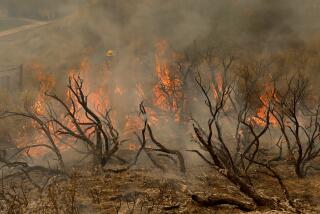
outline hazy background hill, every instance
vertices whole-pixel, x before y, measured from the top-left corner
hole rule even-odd
[[[42,19],[46,20],[54,18],[51,23],[45,26],[6,37],[0,38],[0,64],[7,63],[27,63],[31,61],[36,61],[51,67],[66,67],[78,62],[81,57],[87,54],[90,48],[92,55],[102,55],[106,49],[119,49],[123,55],[134,45],[147,52],[153,52],[154,44],[160,39],[167,39],[173,48],[182,50],[192,45],[196,41],[204,46],[220,46],[226,49],[250,49],[250,51],[272,51],[281,48],[305,48],[306,44],[317,37],[319,32],[320,2],[316,0],[307,0],[303,1],[295,0],[227,0],[223,1],[215,0],[203,0],[195,2],[194,0],[159,0],[155,1],[143,0],[95,0],[83,2],[75,0],[1,0],[0,6],[10,16]]]
[[[60,17],[65,15],[76,9],[80,5],[85,1],[81,0],[26,0],[1,0],[0,5],[0,15],[4,16],[5,15],[12,17],[27,18],[37,19],[44,20],[48,20]]]

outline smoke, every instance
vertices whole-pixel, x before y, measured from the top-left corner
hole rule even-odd
[[[292,6],[288,1],[230,1],[209,1],[203,0],[197,4],[190,0],[184,1],[117,1],[116,2],[102,1],[95,4],[96,7],[103,11],[99,14],[101,20],[110,20],[114,27],[109,28],[109,31],[115,31],[118,36],[119,43],[125,42],[124,45],[136,40],[142,40],[145,44],[153,45],[158,38],[166,38],[176,48],[183,48],[193,43],[193,41],[202,41],[206,45],[215,45],[221,43],[225,45],[234,46],[256,45],[262,47],[271,45],[276,46],[281,44],[282,46],[291,42],[285,39],[291,36],[291,40],[298,40],[296,33],[298,26],[293,26],[299,19]],[[103,37],[109,37],[105,34],[102,34]]]
[[[66,73],[72,68],[78,67],[82,58],[89,58],[92,65],[92,76],[94,84],[98,83],[104,77],[99,66],[107,60],[105,54],[107,50],[113,50],[115,63],[112,68],[112,84],[125,88],[125,97],[113,94],[110,99],[115,101],[112,107],[120,115],[126,115],[134,111],[137,107],[139,102],[136,98],[135,90],[137,82],[143,84],[146,95],[145,99],[151,99],[153,87],[156,80],[154,69],[155,44],[162,40],[166,41],[170,50],[180,52],[190,51],[190,57],[195,57],[210,48],[214,49],[225,54],[234,54],[242,58],[251,60],[263,54],[274,55],[290,50],[302,52],[308,56],[312,55],[314,64],[318,56],[317,51],[318,46],[314,45],[315,38],[319,33],[320,28],[317,20],[320,18],[316,11],[318,0],[306,0],[302,2],[297,0],[154,0],[97,0],[80,2],[76,1],[45,1],[49,4],[34,0],[24,0],[24,5],[17,1],[0,1],[0,8],[5,8],[10,16],[37,18],[43,20],[49,19],[49,23],[45,26],[13,35],[9,37],[0,38],[0,64],[27,64],[34,62],[41,64],[56,78],[58,91],[62,91],[66,81]],[[173,123],[167,126],[168,130],[176,130],[178,134],[186,131],[180,127],[176,127]],[[197,104],[193,109],[199,108],[195,114],[203,115],[204,110]],[[290,56],[293,62],[301,55]],[[320,67],[315,63],[310,69]],[[44,13],[50,7],[50,13]],[[188,134],[184,134],[185,138],[189,138]]]
[[[58,18],[70,13],[76,9],[83,0],[57,0],[53,1],[47,0],[29,0],[25,1],[15,0],[2,0],[0,3],[0,11],[5,14],[11,17],[25,18],[34,19],[38,19],[45,20]]]
[[[292,47],[296,48],[304,45],[310,35],[316,33],[316,21],[318,16],[312,12],[311,7],[317,1],[308,0],[303,3],[285,0],[277,1],[268,1],[260,0],[256,1],[232,0],[221,1],[215,0],[202,0],[198,2],[191,0],[157,1],[141,0],[137,1],[111,0],[97,0],[84,3],[69,1],[64,2],[54,1],[54,11],[68,11],[71,15],[62,18],[43,28],[30,32],[25,32],[22,38],[12,41],[0,41],[10,53],[0,53],[1,59],[18,58],[14,61],[27,61],[33,58],[40,59],[46,64],[63,65],[77,61],[87,47],[94,48],[98,51],[109,49],[125,49],[134,45],[141,44],[143,49],[148,51],[153,49],[155,43],[160,39],[166,39],[174,49],[183,50],[197,41],[200,46],[218,46],[224,49],[244,49],[260,51]],[[42,7],[39,2],[28,0],[23,6],[19,5],[12,6],[9,8],[25,8],[43,11]],[[3,2],[0,6],[8,8],[8,2]],[[73,14],[70,8],[77,9]]]

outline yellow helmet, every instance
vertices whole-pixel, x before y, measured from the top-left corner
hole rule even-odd
[[[106,56],[110,57],[114,56],[113,50],[109,50],[106,52]]]

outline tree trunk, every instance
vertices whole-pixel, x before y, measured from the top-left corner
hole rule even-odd
[[[226,197],[222,197],[218,198],[211,196],[205,199],[202,198],[197,195],[192,195],[192,199],[198,203],[203,206],[212,206],[223,205],[225,204],[237,206],[240,209],[244,211],[254,211],[256,208],[255,204],[251,203],[244,202],[235,198]]]
[[[249,184],[241,178],[234,174],[230,172],[227,173],[227,178],[234,184],[240,188],[240,191],[249,197],[253,199],[257,206],[266,206],[272,208],[276,208],[276,206],[275,201],[271,198],[264,196],[263,196],[256,191],[253,186]]]
[[[305,178],[305,174],[303,170],[302,164],[296,163],[295,166],[295,172],[298,178]]]

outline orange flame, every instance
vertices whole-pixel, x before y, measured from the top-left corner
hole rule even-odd
[[[218,98],[220,93],[222,92],[223,88],[223,81],[222,74],[219,72],[218,71],[215,75],[215,85],[213,82],[211,85],[214,98]]]
[[[39,92],[36,98],[32,107],[31,107],[33,111],[37,114],[44,114],[45,112],[45,93],[53,88],[55,84],[55,80],[53,76],[51,74],[47,74],[44,70],[44,69],[41,65],[36,63],[33,63],[27,66],[27,68],[36,73],[36,78],[39,82]]]
[[[262,106],[261,107],[257,109],[256,116],[255,116],[251,118],[254,123],[259,126],[265,126],[268,112],[268,108],[271,98],[272,100],[275,96],[275,92],[273,87],[267,86],[266,85],[265,91],[260,97],[260,101],[262,102]],[[276,126],[278,122],[277,121],[275,117],[269,113],[269,121],[272,126]]]
[[[181,98],[182,100],[182,95],[181,91],[182,83],[178,76],[171,74],[170,69],[170,59],[166,55],[167,50],[168,46],[167,42],[164,40],[160,40],[156,45],[155,68],[156,73],[159,81],[154,88],[154,105],[165,111],[178,112],[179,107],[177,106]]]

